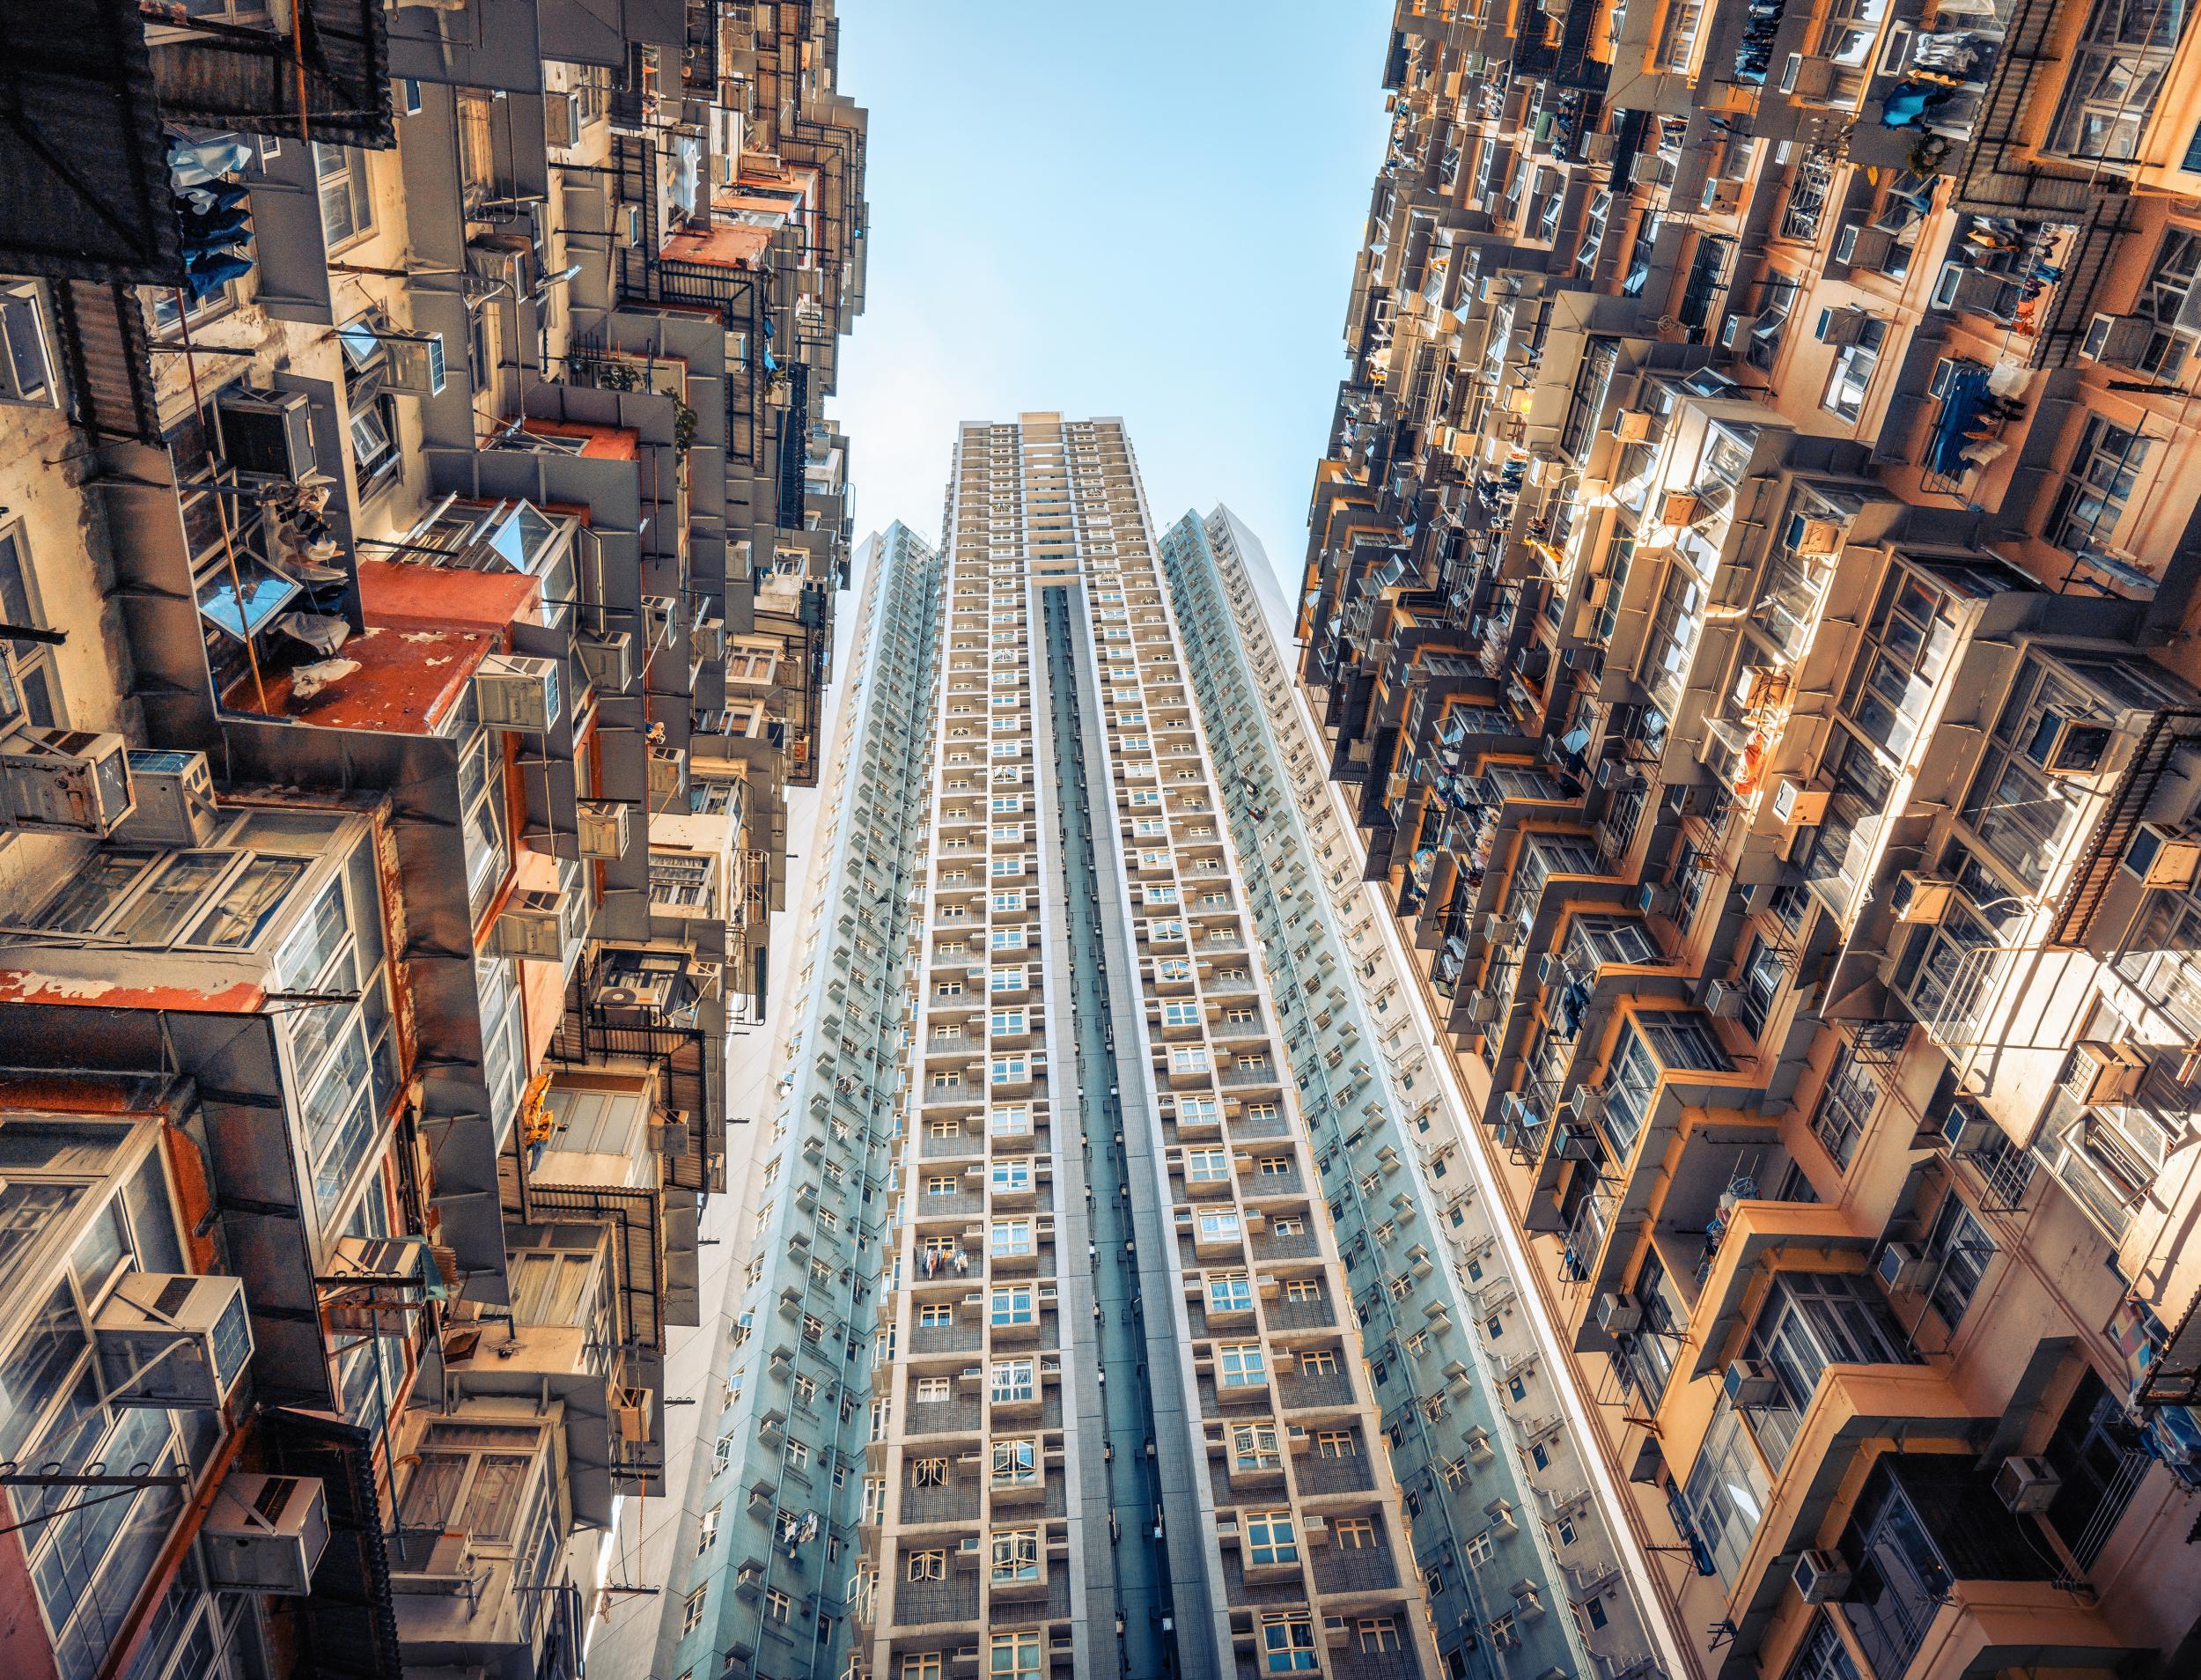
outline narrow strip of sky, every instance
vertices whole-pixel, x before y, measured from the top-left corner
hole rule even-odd
[[[842,86],[870,110],[868,306],[845,352],[836,413],[851,434],[858,532],[899,517],[923,534],[938,532],[954,424],[1038,409],[1123,416],[1159,524],[1223,499],[1251,526],[1296,586],[1313,466],[1322,453],[1343,359],[1341,335],[1351,276],[1388,122],[1379,84],[1391,10],[1376,0],[1185,0],[1088,6],[1049,0],[842,0]]]

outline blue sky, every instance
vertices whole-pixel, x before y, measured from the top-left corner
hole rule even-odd
[[[928,537],[938,533],[954,425],[962,419],[1009,419],[1026,409],[1122,416],[1128,423],[1157,521],[1228,501],[1296,581],[1309,491],[1343,365],[1341,335],[1349,282],[1388,122],[1380,81],[1391,8],[1368,0],[1128,0],[1093,6],[1065,0],[842,0],[841,87],[871,111],[867,192],[872,211],[866,309],[845,348],[840,392],[828,406],[850,435],[858,534],[900,518]]]

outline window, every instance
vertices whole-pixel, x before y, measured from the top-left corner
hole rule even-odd
[[[1230,1175],[1227,1152],[1221,1148],[1197,1147],[1187,1150],[1185,1156],[1185,1176],[1189,1182],[1216,1183],[1226,1181]]]
[[[1036,1442],[1028,1437],[994,1441],[991,1447],[991,1483],[996,1487],[1030,1485],[1040,1480]]]
[[[1881,1095],[1877,1078],[1857,1058],[1848,1044],[1840,1045],[1812,1121],[1812,1131],[1842,1169],[1848,1169],[1859,1141]]]
[[[1039,1536],[1035,1529],[997,1531],[992,1536],[990,1576],[995,1583],[1036,1581],[1040,1574]]]
[[[1342,1550],[1374,1550],[1380,1543],[1373,1519],[1363,1517],[1340,1518],[1332,1526],[1333,1542]]]
[[[1875,372],[1879,350],[1886,335],[1886,323],[1876,319],[1867,319],[1858,327],[1856,337],[1838,349],[1820,406],[1848,422],[1859,419],[1868,387]]]
[[[1285,1281],[1284,1287],[1284,1299],[1292,1302],[1317,1302],[1322,1300],[1322,1288],[1319,1280],[1311,1278],[1292,1278]]]
[[[1265,1383],[1267,1377],[1264,1352],[1259,1344],[1224,1345],[1217,1349],[1218,1382],[1224,1387],[1256,1386]]]
[[[1400,1630],[1395,1617],[1361,1617],[1355,1627],[1358,1649],[1363,1653],[1398,1652],[1403,1648]]]
[[[1322,1431],[1316,1436],[1316,1451],[1319,1457],[1329,1459],[1341,1459],[1358,1456],[1359,1446],[1355,1436],[1349,1431]]]
[[[683,1610],[683,1635],[693,1632],[702,1623],[705,1610],[709,1589],[708,1583],[689,1592],[684,1603]]]
[[[1471,1567],[1478,1567],[1487,1565],[1495,1554],[1491,1533],[1485,1529],[1476,1531],[1467,1537],[1462,1549],[1466,1561]]]
[[[326,246],[332,251],[367,234],[373,229],[373,212],[365,158],[355,149],[316,143],[313,146]]]
[[[2075,555],[2087,555],[2111,546],[2138,483],[2153,440],[2096,414],[2087,416],[2051,507],[2043,533],[2052,544]]]
[[[992,1191],[997,1195],[1027,1195],[1033,1188],[1033,1168],[1030,1160],[1020,1159],[995,1161],[989,1170]]]
[[[50,404],[58,401],[52,375],[43,308],[37,284],[26,281],[0,285],[0,399]]]
[[[784,1623],[790,1619],[792,1609],[792,1600],[788,1595],[776,1588],[768,1588],[764,1596],[765,1615],[769,1620]]]
[[[18,639],[0,648],[0,728],[22,718],[41,728],[66,727],[53,647],[30,639]],[[51,629],[41,613],[20,529],[0,532],[0,623],[27,629]]]
[[[704,1513],[699,1524],[698,1539],[696,1550],[698,1556],[707,1552],[714,1542],[720,1519],[720,1507],[715,1504]]]
[[[1251,1311],[1254,1304],[1250,1278],[1244,1271],[1227,1271],[1208,1274],[1208,1311],[1212,1314]]]
[[[989,1680],[1038,1680],[1042,1673],[1041,1634],[1034,1630],[990,1635],[989,1642]]]
[[[924,1193],[929,1197],[946,1197],[959,1193],[961,1186],[960,1179],[953,1175],[929,1175],[924,1182]]]
[[[1037,1393],[1034,1362],[1027,1359],[995,1361],[990,1370],[990,1396],[995,1402],[1022,1402],[1035,1399]]]
[[[1238,1242],[1241,1234],[1240,1215],[1233,1212],[1203,1212],[1196,1220],[1196,1240],[1203,1243],[1226,1244]]]
[[[1232,1435],[1233,1468],[1243,1472],[1270,1471],[1282,1468],[1277,1430],[1274,1424],[1235,1425]]]
[[[1264,1615],[1260,1621],[1261,1664],[1263,1672],[1313,1671],[1318,1667],[1311,1618],[1306,1614]]]
[[[991,1292],[990,1319],[992,1325],[997,1328],[1031,1325],[1035,1323],[1034,1292],[1031,1285],[997,1286]]]
[[[946,1580],[947,1555],[944,1550],[919,1550],[909,1554],[906,1567],[906,1578],[911,1581],[937,1581]]]
[[[2096,0],[2083,32],[2043,151],[2078,159],[2129,160],[2136,157],[2187,18],[2187,8],[2157,0]]]
[[[906,1654],[902,1657],[899,1671],[900,1680],[943,1680],[944,1658],[942,1654],[935,1652]]]
[[[1952,1188],[1937,1212],[1924,1249],[1932,1265],[1931,1299],[1932,1306],[1952,1333],[1960,1324],[1984,1277],[1986,1264],[1997,1250],[1991,1238]]]
[[[912,1387],[912,1396],[914,1404],[943,1404],[950,1398],[951,1386],[950,1380],[946,1377],[919,1377],[914,1380]]]
[[[1260,1566],[1297,1562],[1299,1554],[1292,1514],[1287,1510],[1246,1513],[1241,1518],[1248,1562]]]
[[[923,1457],[911,1461],[910,1485],[916,1487],[932,1487],[945,1485],[947,1480],[948,1463],[945,1457]]]

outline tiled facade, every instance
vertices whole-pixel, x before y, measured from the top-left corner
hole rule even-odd
[[[2195,1271],[2190,1246],[2197,764],[2187,278],[2201,191],[2186,16],[2076,4],[1840,5],[1400,6],[1386,80],[1395,121],[1347,316],[1349,357],[1294,615],[1300,680],[1371,882],[1471,1111],[1496,1235],[1527,1257],[1520,1286],[1559,1336],[1593,1492],[1650,1590],[1642,1607],[1662,1665],[1704,1676],[1902,1680],[2007,1669],[2172,1675],[2194,1667]]]
[[[847,443],[819,413],[862,294],[864,117],[832,85],[838,33],[828,6],[548,6],[504,0],[386,8],[301,4],[55,12],[56,51],[27,43],[11,71],[43,114],[0,211],[0,321],[11,367],[0,420],[0,1669],[13,1676],[572,1676],[617,1573],[605,1543],[636,1501],[666,1493],[668,1339],[700,1323],[698,1217],[728,1172],[728,1050],[769,1000],[769,920],[785,895],[784,789],[813,781],[835,593],[848,580]]]
[[[730,1404],[692,1573],[674,1584],[689,1631],[671,1670],[894,1676],[1324,1672],[1358,1676],[1435,1676],[1424,1569],[1384,1438],[1384,1398],[1348,1305],[1353,1289],[1318,1182],[1304,1094],[1270,999],[1277,980],[1211,748],[1212,699],[1190,687],[1183,586],[1165,578],[1122,425],[1040,414],[960,432],[943,554],[895,526],[872,553],[861,659],[830,765],[797,979],[811,1006],[795,1031],[758,1175],[762,1232],[728,1352]],[[1540,1613],[1541,1554],[1511,1542],[1531,1502],[1508,1467],[1481,1474]]]

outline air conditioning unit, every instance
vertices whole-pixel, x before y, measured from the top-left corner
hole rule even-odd
[[[1770,1362],[1758,1359],[1740,1359],[1728,1364],[1723,1374],[1723,1389],[1729,1403],[1739,1409],[1769,1405],[1780,1396],[1780,1386],[1775,1368]]]
[[[1965,1103],[1954,1104],[1942,1124],[1941,1135],[1953,1152],[1961,1155],[1975,1154],[1991,1146],[1999,1130],[1993,1121]]]
[[[650,800],[653,808],[665,810],[686,796],[687,754],[683,749],[651,748],[649,757],[648,783]]]
[[[1815,1549],[1804,1551],[1798,1558],[1792,1574],[1793,1582],[1806,1604],[1821,1604],[1841,1602],[1849,1592],[1852,1572],[1836,1552]]]
[[[578,637],[575,649],[591,686],[607,693],[621,693],[631,686],[635,679],[634,637],[625,630]]]
[[[26,729],[0,742],[0,825],[11,829],[61,830],[105,836],[130,814],[134,802],[127,746],[121,735],[82,731]]]
[[[497,232],[478,235],[467,242],[465,261],[468,276],[483,288],[508,290],[511,298],[526,298],[534,288],[534,248],[527,235],[516,232]]]
[[[1781,92],[1808,99],[1817,99],[1827,94],[1833,85],[1833,63],[1830,58],[1822,55],[1792,53],[1787,57],[1780,79]]]
[[[697,961],[688,964],[688,977],[699,1000],[709,1000],[718,997],[723,984],[723,965],[716,962]]]
[[[1943,922],[1956,902],[1961,890],[1954,880],[1913,871],[1900,872],[1890,896],[1890,910],[1898,924],[1932,925]]]
[[[554,889],[522,889],[512,892],[490,929],[488,952],[494,956],[561,962],[569,946],[581,937],[583,930],[578,924],[585,911],[585,895]]]
[[[1788,831],[1823,823],[1829,792],[1793,777],[1781,777],[1775,780],[1770,803],[1773,816]]]
[[[672,638],[678,604],[674,597],[649,595],[642,597],[641,605],[646,645],[652,648],[667,644]]]
[[[1574,1121],[1585,1125],[1594,1124],[1601,1119],[1604,1100],[1602,1091],[1586,1088],[1576,1091],[1567,1106]]]
[[[1932,1259],[1910,1243],[1891,1242],[1884,1246],[1875,1262],[1875,1271],[1883,1286],[1891,1291],[1914,1291],[1930,1281],[1933,1265]]]
[[[651,1438],[651,1411],[647,1389],[621,1387],[614,1390],[613,1418],[616,1440],[625,1445],[645,1445]]]
[[[2048,711],[2027,747],[2028,755],[2050,774],[2064,776],[2093,776],[2104,769],[2113,732],[2102,723]]]
[[[629,834],[629,806],[616,801],[583,800],[577,805],[579,853],[585,858],[609,859],[623,856],[627,848]]]
[[[1634,1332],[1640,1325],[1643,1317],[1640,1307],[1632,1295],[1624,1292],[1611,1292],[1599,1296],[1596,1307],[1596,1319],[1600,1329],[1611,1335]]]
[[[1487,944],[1496,946],[1506,943],[1507,919],[1500,911],[1485,912],[1481,921],[1480,932]]]
[[[1840,555],[1847,531],[1843,522],[1837,519],[1798,515],[1790,524],[1790,545],[1799,556],[1814,558],[1831,558]]]
[[[1704,990],[1704,1007],[1713,1016],[1725,1019],[1734,1019],[1741,1015],[1744,1001],[1744,992],[1736,983],[1722,979],[1712,979],[1706,982]]]
[[[96,1315],[93,1329],[101,1380],[111,1404],[171,1409],[218,1410],[232,1394],[254,1350],[242,1280],[231,1276],[151,1273],[133,1271],[124,1273]]]
[[[546,93],[544,97],[545,143],[549,147],[564,148],[578,144],[584,128],[580,92],[577,89]]]
[[[232,1471],[223,1481],[200,1530],[202,1558],[211,1582],[219,1587],[290,1595],[308,1595],[313,1572],[330,1536],[325,1490],[321,1478]]]
[[[2144,822],[2136,829],[2123,858],[2123,867],[2147,887],[2184,891],[2191,888],[2201,868],[2201,841],[2183,836],[2162,823]]]
[[[1495,1021],[1498,1013],[1498,999],[1489,990],[1477,987],[1470,992],[1468,1001],[1468,1013],[1469,1021],[1477,1024],[1488,1024]]]
[[[443,337],[439,331],[401,335],[391,334],[380,335],[384,353],[385,383],[391,390],[423,398],[440,395],[445,388],[446,372]]]
[[[2124,1041],[2081,1040],[2075,1045],[2065,1086],[2072,1098],[2088,1108],[2124,1102],[2136,1093],[2148,1068],[2146,1054],[2138,1046]]]
[[[316,466],[308,397],[302,392],[260,392],[237,387],[223,393],[216,401],[225,460],[239,474],[294,482]]]
[[[1613,431],[1619,442],[1627,443],[1645,441],[1649,438],[1654,420],[1652,411],[1640,409],[1623,409],[1616,414]]]
[[[2060,1490],[2060,1475],[2046,1459],[2035,1455],[2013,1455],[2004,1460],[1992,1477],[1995,1492],[2007,1510],[2014,1514],[2038,1514],[2049,1509]]]
[[[217,815],[208,762],[203,752],[131,750],[127,753],[129,785],[134,801],[130,813],[114,828],[114,838],[127,844],[182,848],[202,846],[210,839]]]
[[[691,630],[691,639],[697,657],[716,662],[725,657],[724,624],[720,618],[707,616],[697,618]]]
[[[1667,527],[1682,527],[1691,524],[1698,515],[1699,497],[1693,493],[1685,491],[1669,491],[1665,493],[1660,503],[1660,521]]]
[[[556,659],[506,654],[485,655],[475,673],[474,686],[480,721],[487,727],[502,730],[541,731],[548,729],[559,712],[558,663]]]

